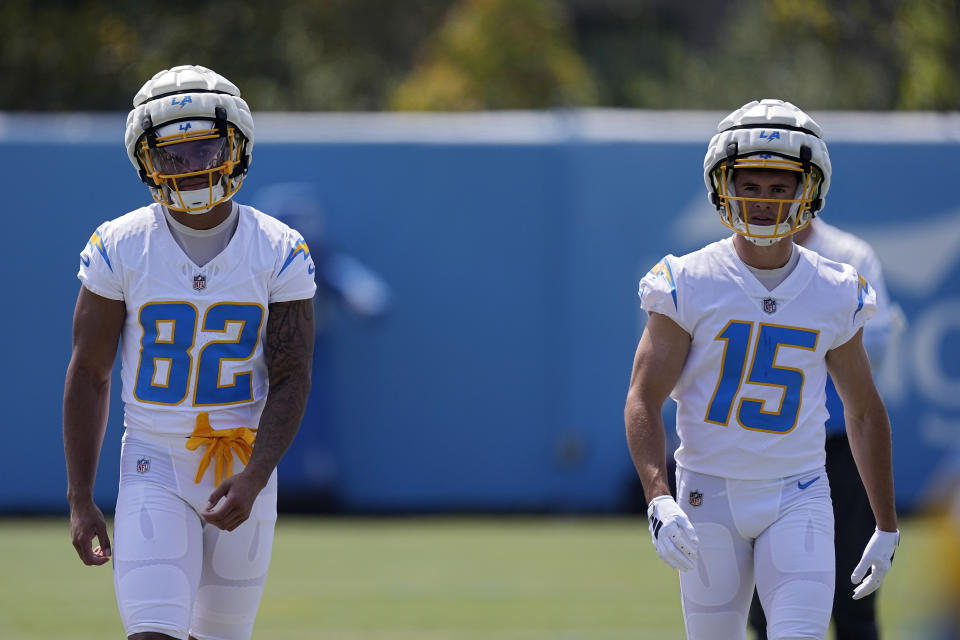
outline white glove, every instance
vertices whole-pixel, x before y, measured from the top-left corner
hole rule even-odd
[[[675,569],[686,571],[693,569],[696,564],[699,541],[693,526],[672,496],[664,495],[655,498],[649,503],[648,511],[649,528],[656,551],[662,560]]]
[[[854,585],[859,583],[853,594],[853,599],[858,600],[872,593],[877,590],[891,567],[892,561],[900,536],[899,530],[892,532],[875,530],[864,551],[861,559],[850,577]],[[870,570],[870,574],[863,580],[868,570]]]

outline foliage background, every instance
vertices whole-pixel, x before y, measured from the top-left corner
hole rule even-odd
[[[202,64],[218,70],[240,86],[254,110],[333,111],[531,109],[589,106],[660,109],[728,109],[751,98],[781,96],[809,110],[955,110],[960,100],[960,0],[718,0],[704,4],[666,0],[291,0],[253,1],[5,0],[0,5],[0,111],[126,110],[135,90],[155,72],[180,63]]]

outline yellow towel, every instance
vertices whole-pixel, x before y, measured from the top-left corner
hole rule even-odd
[[[249,461],[256,435],[256,431],[246,427],[240,427],[231,429],[217,430],[212,429],[207,412],[200,412],[197,417],[196,426],[191,436],[187,441],[185,446],[192,451],[203,445],[207,447],[201,459],[194,482],[199,484],[210,463],[211,459],[215,457],[215,486],[219,486],[223,479],[232,476],[233,451],[245,465]]]

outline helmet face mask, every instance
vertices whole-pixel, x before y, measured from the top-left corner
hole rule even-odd
[[[215,122],[198,120],[167,124],[147,133],[139,139],[136,156],[156,201],[173,210],[191,213],[203,213],[230,197],[239,189],[240,183],[229,180],[242,162],[242,151],[245,145],[243,135],[231,126],[227,126],[226,136],[222,135]]]
[[[704,178],[710,202],[715,206],[723,224],[756,245],[769,246],[786,238],[807,226],[821,208],[830,183],[831,167],[826,145],[820,137],[820,126],[796,106],[782,100],[766,99],[748,103],[722,120],[709,144],[704,162]],[[776,197],[761,197],[754,193],[742,194],[735,189],[735,176],[742,171],[791,172],[797,176],[796,191],[790,198],[779,192]],[[751,222],[751,213],[759,206],[773,212],[761,216],[762,223]]]
[[[786,238],[809,225],[815,215],[815,193],[822,180],[822,173],[815,166],[805,173],[801,163],[790,159],[773,157],[769,154],[759,154],[754,157],[735,160],[730,164],[722,162],[712,172],[712,180],[716,186],[716,199],[718,212],[722,223],[729,228],[757,245],[766,246]],[[737,176],[746,171],[760,171],[784,178],[783,182],[789,182],[791,193],[770,197],[759,196],[754,193],[741,193],[742,189],[737,188]],[[759,208],[764,210],[762,225],[751,221],[751,213]]]
[[[200,215],[232,197],[241,186],[251,160],[254,134],[252,114],[236,86],[217,73],[201,66],[183,65],[159,72],[142,87],[134,99],[134,109],[128,114],[125,139],[129,159],[149,188],[154,200],[171,210]]]

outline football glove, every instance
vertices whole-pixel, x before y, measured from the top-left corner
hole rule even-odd
[[[670,494],[653,498],[648,507],[649,528],[656,551],[662,560],[675,569],[686,571],[693,569],[696,564],[699,542],[694,527]]]
[[[899,530],[892,532],[875,530],[864,551],[861,560],[852,573],[851,578],[853,584],[859,584],[854,591],[853,599],[858,600],[872,593],[877,590],[891,567],[893,557],[899,542]],[[870,570],[869,576],[865,574]]]

